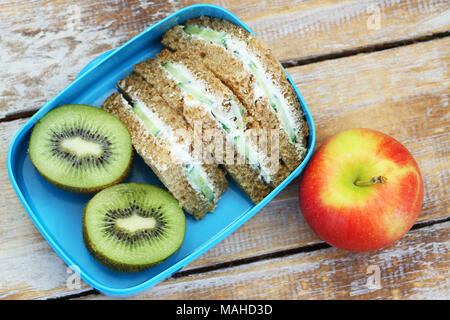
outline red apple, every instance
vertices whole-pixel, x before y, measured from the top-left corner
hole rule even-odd
[[[299,194],[300,208],[308,224],[319,237],[331,245],[349,251],[367,251],[379,249],[394,242],[408,232],[416,220],[421,210],[424,192],[422,178],[417,165],[409,151],[400,143],[390,136],[374,130],[366,129],[352,129],[343,131],[328,139],[314,154],[305,171],[300,183]]]

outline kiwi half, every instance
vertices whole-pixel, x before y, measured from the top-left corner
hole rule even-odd
[[[88,203],[85,209],[83,219],[83,238],[88,251],[101,263],[114,270],[124,272],[134,272],[139,271],[161,262],[177,251],[183,242],[186,228],[185,215],[178,202],[169,192],[154,186],[137,183],[125,183],[110,187],[97,193]]]
[[[65,105],[53,109],[37,122],[31,134],[29,146],[29,153],[31,161],[42,176],[52,183],[66,190],[83,193],[91,193],[120,182],[127,176],[132,160],[132,147],[130,134],[125,126],[116,118],[110,114],[96,107],[85,105]]]

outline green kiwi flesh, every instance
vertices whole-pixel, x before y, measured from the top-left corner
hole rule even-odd
[[[95,192],[122,181],[128,173],[132,159],[132,147],[130,134],[125,126],[114,116],[96,107],[85,105],[63,105],[52,110],[36,123],[31,134],[29,146],[29,155],[32,163],[42,176],[54,184],[66,190],[83,193]]]
[[[85,209],[83,219],[83,238],[88,251],[101,263],[114,270],[124,272],[137,272],[163,261],[177,251],[182,244],[184,240],[186,226],[185,215],[178,202],[170,193],[158,187],[139,183],[123,183],[105,189],[96,194],[88,203]]]

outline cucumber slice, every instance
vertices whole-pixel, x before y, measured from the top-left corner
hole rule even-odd
[[[188,26],[184,26],[183,30],[188,34],[192,35],[196,35],[202,38],[202,39],[211,41],[226,48],[227,48],[226,38],[227,34],[227,33],[218,32],[210,29],[209,28],[205,28],[192,25],[186,25]]]
[[[162,65],[162,67],[166,69],[177,81],[182,83],[187,84],[191,82],[191,81],[178,70],[176,69],[174,65],[168,62],[164,62]]]
[[[279,98],[276,94],[271,95],[268,87],[266,83],[266,79],[262,75],[260,71],[254,62],[250,62],[249,66],[256,78],[258,85],[262,88],[272,107],[277,113],[281,123],[285,129],[290,138],[291,142],[295,143],[297,141],[297,137],[293,128],[289,120],[288,114],[286,109]]]
[[[238,129],[242,129],[244,126],[244,125],[242,117],[243,111],[245,114],[245,109],[239,107],[232,96],[229,98],[230,104],[231,102],[232,111],[235,116],[237,120],[238,125]]]
[[[215,101],[211,99],[198,90],[193,87],[195,83],[179,72],[174,65],[166,61],[162,66],[178,81],[178,85],[180,89],[187,93],[195,99],[201,103],[208,105],[208,110],[210,110],[212,114],[220,124],[223,129],[228,133],[230,132],[230,128],[227,124],[226,117],[217,116],[218,110],[213,111],[212,108],[215,104]]]
[[[214,101],[210,99],[195,89],[189,86],[186,86],[184,83],[180,82],[179,81],[178,85],[182,90],[188,93],[197,100],[202,103],[204,103],[210,105],[214,105]]]
[[[221,125],[223,130],[228,133],[230,133],[230,130],[228,126],[227,126],[223,123],[219,121],[218,121]]]
[[[160,134],[161,130],[157,127],[150,117],[151,113],[147,111],[145,106],[142,106],[139,102],[135,102],[132,108],[133,112],[142,120],[145,126],[151,133],[154,137],[156,137]]]
[[[246,140],[241,136],[235,136],[234,138],[234,142],[236,146],[237,151],[241,154],[243,154],[249,163],[250,165],[255,166],[260,166],[260,165],[256,157],[253,152],[251,152],[250,148]]]
[[[257,85],[262,88],[265,95],[268,98],[271,105],[274,109],[276,112],[276,106],[274,102],[272,101],[270,91],[266,84],[265,80],[259,69],[257,68],[256,64],[252,61],[249,63],[249,67],[256,77]]]
[[[187,33],[193,35],[191,34],[196,34],[196,35],[200,34],[203,28],[197,27],[199,26],[191,25],[186,25],[183,27],[183,31]]]
[[[273,95],[273,100],[277,106],[280,106],[277,108],[277,112],[281,122],[290,138],[291,142],[295,143],[297,141],[297,137],[293,128],[291,124],[290,123],[286,110],[279,99],[277,95]]]
[[[163,62],[162,67],[166,69],[177,81],[180,88],[191,95],[192,96],[197,100],[203,103],[206,103],[210,105],[214,104],[214,101],[205,96],[201,93],[195,89],[188,85],[192,83],[193,82],[189,78],[182,74],[174,65],[169,62]]]
[[[214,193],[213,191],[209,186],[201,173],[201,169],[197,166],[190,164],[186,164],[188,165],[185,165],[186,172],[190,180],[200,191],[209,201],[213,202],[215,197],[214,198]]]
[[[253,152],[251,152],[250,148],[245,139],[240,136],[235,136],[234,138],[234,142],[238,151],[239,152],[245,156],[248,161],[250,165],[250,166],[259,171],[260,175],[261,178],[268,184],[270,184],[271,180],[270,176],[265,173],[261,166],[261,165]]]

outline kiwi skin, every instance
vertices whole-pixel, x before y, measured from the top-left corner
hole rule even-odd
[[[127,176],[130,170],[133,158],[133,153],[132,151],[129,163],[126,170],[124,172],[119,178],[109,184],[91,188],[82,188],[72,187],[65,185],[60,184],[57,182],[51,179],[44,174],[37,168],[32,161],[31,161],[33,165],[38,172],[43,177],[48,181],[61,189],[72,192],[82,194],[90,194],[95,193],[102,190],[114,185],[118,184],[124,180]]]
[[[83,212],[82,231],[84,244],[90,254],[99,262],[106,267],[115,271],[127,273],[133,273],[138,272],[153,266],[161,263],[174,254],[170,255],[167,258],[156,263],[149,264],[143,265],[135,265],[123,263],[119,263],[110,259],[97,250],[94,243],[92,243],[87,235],[87,232],[85,220],[87,205],[86,205]],[[186,225],[185,223],[183,232],[186,233]]]

